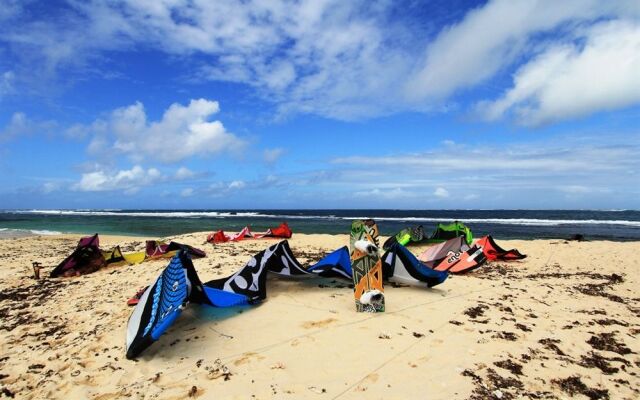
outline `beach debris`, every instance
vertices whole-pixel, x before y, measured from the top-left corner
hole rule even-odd
[[[198,391],[198,390],[197,386],[192,386],[188,393],[188,397],[195,397]]]
[[[204,370],[208,371],[207,378],[210,379],[217,379],[223,377],[225,382],[229,380],[233,374],[230,371],[228,367],[225,364],[224,365],[220,359],[216,359],[213,366],[206,366]]]
[[[419,338],[421,338],[425,336],[423,333],[415,332],[412,333],[414,337]]]
[[[39,280],[40,280],[40,271],[42,268],[42,264],[39,262],[32,262],[32,266],[34,275],[34,279]]]
[[[602,389],[590,388],[582,382],[579,376],[573,376],[563,379],[553,379],[552,384],[556,385],[562,390],[572,396],[576,394],[581,394],[587,397],[591,400],[604,399],[610,399],[609,392],[607,389]]]
[[[511,360],[503,360],[501,361],[494,362],[494,363],[497,367],[508,370],[515,375],[523,375],[522,372],[522,365],[515,362]]]
[[[309,386],[308,389],[309,390],[314,393],[318,394],[322,394],[326,393],[326,389],[324,388],[318,388],[315,386]]]
[[[556,344],[562,342],[558,339],[549,338],[539,339],[538,343],[543,344],[544,348],[555,353],[560,356],[566,356],[566,352],[565,354]]]
[[[617,372],[621,369],[619,368],[611,366],[610,361],[614,361],[622,363],[622,368],[625,369],[625,367],[631,366],[631,363],[625,359],[621,357],[606,358],[599,353],[592,351],[587,354],[586,356],[582,354],[580,363],[578,364],[586,368],[597,368],[601,370],[604,374],[609,375]]]
[[[279,369],[284,370],[286,368],[284,364],[281,362],[277,362],[270,367],[272,369]]]
[[[391,338],[388,334],[384,333],[380,333],[378,336],[379,339],[391,339]]]
[[[518,337],[515,333],[511,332],[504,331],[500,332],[495,333],[497,334],[492,335],[492,338],[497,338],[506,340],[511,341],[515,341],[519,338]]]
[[[619,354],[624,355],[632,353],[631,349],[628,348],[624,342],[618,342],[615,338],[615,332],[611,332],[609,333],[601,333],[597,335],[593,335],[586,343],[590,344],[594,349],[614,352]]]
[[[159,380],[162,373],[163,372],[157,372],[153,377],[149,379],[152,383],[156,383]]]
[[[466,309],[463,313],[468,316],[475,319],[476,318],[484,315],[485,310],[489,309],[488,305],[481,304],[480,305]]]
[[[3,395],[9,398],[15,398],[15,393],[11,391],[6,387],[2,387],[2,388],[0,391]]]
[[[516,323],[515,326],[517,328],[525,332],[531,332],[532,330],[528,327],[525,325],[520,323]]]

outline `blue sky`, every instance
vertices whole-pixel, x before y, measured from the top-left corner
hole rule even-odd
[[[277,1],[19,1],[5,0],[0,8],[0,208],[567,208],[640,209],[640,4],[636,1],[549,0],[529,1]]]

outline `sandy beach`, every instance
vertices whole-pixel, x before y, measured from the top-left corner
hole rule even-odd
[[[186,398],[383,399],[590,398],[632,399],[640,397],[640,309],[638,260],[640,242],[537,240],[498,241],[503,248],[516,248],[529,256],[521,262],[494,262],[464,276],[455,276],[433,289],[386,286],[387,312],[380,314],[356,313],[349,281],[317,278],[297,280],[268,277],[267,300],[257,306],[222,309],[195,305],[188,308],[169,331],[134,361],[125,359],[124,343],[127,320],[132,310],[125,302],[142,286],[150,284],[167,263],[166,259],[129,266],[109,267],[83,277],[34,280],[30,263],[42,262],[44,276],[75,248],[79,235],[58,235],[0,240],[0,396],[30,399]],[[250,257],[275,241],[255,240],[217,245],[203,244],[206,233],[194,233],[171,238],[207,251],[207,258],[193,260],[202,281],[227,276],[241,267]],[[289,244],[302,263],[319,259],[322,255],[348,243],[347,235],[294,235]],[[119,244],[125,252],[141,248],[146,238],[100,236],[103,249]],[[410,249],[416,254],[427,246],[417,246]]]

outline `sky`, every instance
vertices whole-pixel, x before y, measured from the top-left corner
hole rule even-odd
[[[0,0],[0,209],[216,209],[329,208],[464,209],[640,209],[640,3],[636,0],[345,1],[323,0],[298,1],[118,0],[58,1]]]

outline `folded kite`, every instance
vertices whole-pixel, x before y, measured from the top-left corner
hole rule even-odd
[[[106,265],[106,261],[104,256],[99,247],[99,237],[97,233],[95,235],[81,238],[75,250],[50,272],[50,277],[67,276],[72,276],[86,274],[94,272]]]
[[[384,278],[391,282],[413,285],[432,287],[445,281],[449,274],[446,272],[437,271],[427,267],[420,262],[406,247],[396,243],[382,256],[383,266],[383,274]]]
[[[465,251],[449,251],[446,257],[439,263],[435,266],[434,270],[439,271],[447,271],[454,274],[458,274],[468,272],[481,266],[486,262],[486,258],[481,247],[475,245]]]
[[[164,257],[172,257],[178,250],[183,249],[195,258],[207,256],[204,251],[185,245],[175,242],[166,243],[159,241],[151,240],[146,242],[146,248],[144,252],[130,253],[123,253],[118,245],[110,250],[101,250],[99,244],[99,236],[96,232],[96,235],[81,238],[75,250],[50,272],[50,277],[69,276],[73,276],[86,274],[94,272],[108,265],[137,264],[149,259]]]
[[[448,256],[451,251],[453,253],[466,251],[470,248],[462,235],[457,237],[431,246],[418,256],[419,260],[430,268],[433,268]]]
[[[417,225],[419,226],[410,227],[403,229],[395,235],[390,237],[384,242],[383,247],[384,250],[389,250],[396,242],[404,246],[414,243],[419,243],[425,239],[425,235],[424,230],[422,225]]]
[[[481,247],[486,258],[490,261],[498,260],[505,261],[518,260],[526,258],[526,255],[520,253],[517,249],[505,250],[500,247],[497,244],[491,236],[485,236],[476,241],[475,245]]]
[[[287,239],[292,237],[292,232],[287,223],[283,222],[278,227],[270,228],[266,232],[256,233],[252,232],[248,226],[244,227],[240,232],[233,234],[227,234],[222,230],[209,234],[207,238],[207,242],[215,244],[216,243],[221,243],[231,241],[239,241],[248,238],[258,239],[263,238],[282,238]]]
[[[165,242],[156,240],[146,240],[145,256],[144,259],[162,258],[166,257],[167,258],[172,257],[180,250],[184,250],[194,258],[199,258],[206,257],[206,252],[191,246],[172,241],[167,244]]]
[[[131,359],[136,357],[162,335],[175,320],[189,302],[219,307],[226,307],[256,303],[266,298],[266,278],[268,272],[286,276],[309,276],[316,275],[334,277],[350,277],[351,273],[347,248],[343,247],[331,253],[312,266],[306,269],[296,260],[292,253],[287,241],[282,241],[257,254],[241,269],[229,277],[210,281],[204,284],[199,279],[188,252],[184,250],[178,252],[153,284],[144,291],[128,322],[126,344],[127,358]]]
[[[437,223],[436,229],[433,233],[427,240],[428,243],[437,243],[446,241],[450,239],[455,238],[463,235],[468,245],[471,245],[473,241],[473,236],[471,230],[467,226],[457,220],[449,224],[445,224]]]
[[[252,257],[246,265],[231,276],[202,283],[199,278],[187,251],[179,251],[155,282],[143,292],[128,322],[126,346],[127,358],[135,358],[165,332],[189,302],[219,307],[253,304],[265,299],[267,295],[266,288],[267,273],[290,277],[306,277],[315,275],[325,277],[352,279],[352,270],[348,250],[346,246],[332,252],[313,265],[306,268],[299,263],[285,240],[271,246]],[[386,271],[388,279],[393,281],[431,287],[444,281],[449,274],[445,272],[434,271],[420,265],[419,261],[402,246],[396,246],[383,256],[387,261]]]

